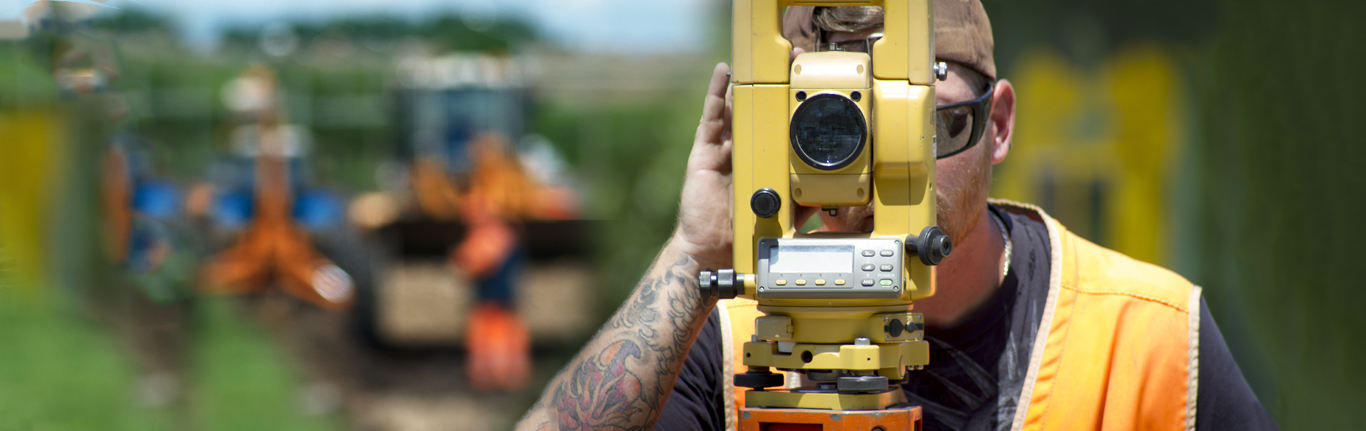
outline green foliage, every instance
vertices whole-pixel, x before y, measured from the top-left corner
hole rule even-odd
[[[1359,309],[1366,301],[1357,256],[1366,236],[1359,220],[1364,208],[1359,196],[1366,183],[1360,172],[1366,153],[1352,127],[1366,113],[1359,101],[1365,90],[1359,77],[1366,48],[1360,43],[1366,36],[1358,18],[1366,12],[1360,3],[1323,1],[1289,2],[1257,1],[1224,1],[1218,39],[1202,79],[1200,119],[1205,130],[1197,161],[1202,176],[1203,217],[1200,230],[1204,252],[1200,257],[1209,304],[1216,317],[1232,316],[1220,326],[1244,327],[1249,345],[1234,350],[1265,405],[1284,429],[1362,429],[1366,421],[1354,411],[1366,402],[1366,374],[1356,361],[1366,355],[1366,314]]]
[[[1101,2],[1080,0],[981,0],[992,21],[997,65],[1008,67],[1017,60],[1017,56],[1040,44],[1047,44],[1059,48],[1076,63],[1095,64],[1116,49],[1137,41],[1157,42],[1178,45],[1201,41],[1213,34],[1221,18],[1215,1],[1163,0],[1118,0]]]
[[[49,73],[31,56],[31,47],[22,42],[0,41],[0,110],[33,109],[51,105],[55,99],[56,87],[48,77]]]
[[[107,11],[99,14],[90,24],[93,28],[120,34],[125,34],[155,31],[170,33],[175,31],[176,27],[170,18],[165,14],[142,7],[132,3],[126,3],[123,7],[112,12]]]
[[[604,282],[606,302],[613,308],[627,297],[675,227],[683,176],[700,112],[706,74],[700,74],[697,88],[659,104],[614,107],[588,111],[561,107],[544,108],[534,119],[533,129],[564,149],[580,175],[588,183],[587,217],[607,221],[599,237],[599,261]]]
[[[509,52],[527,43],[537,40],[539,34],[534,27],[521,19],[509,18],[487,18],[446,13],[414,20],[393,16],[357,16],[317,22],[291,22],[291,27],[305,48],[311,43],[329,38],[344,38],[365,42],[393,42],[411,38],[434,42],[439,50],[484,51]],[[256,26],[244,27],[229,28],[223,35],[223,42],[229,45],[254,46],[258,43],[262,28]]]

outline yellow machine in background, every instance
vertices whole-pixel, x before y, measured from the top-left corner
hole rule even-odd
[[[912,300],[934,294],[934,265],[952,250],[950,239],[933,225],[936,219],[935,176],[935,79],[945,79],[946,65],[933,61],[933,3],[928,0],[837,1],[801,2],[805,6],[882,6],[886,12],[883,34],[868,53],[831,51],[804,53],[788,63],[792,45],[782,35],[780,19],[784,8],[798,2],[775,0],[737,0],[734,4],[733,37],[733,94],[734,268],[703,272],[699,278],[705,296],[755,299],[764,315],[756,320],[756,337],[744,345],[746,372],[735,376],[735,386],[747,387],[741,429],[775,429],[791,423],[823,424],[836,430],[848,427],[911,429],[920,418],[919,407],[907,407],[898,383],[908,368],[927,365],[930,347],[923,339],[923,317],[911,311]],[[875,214],[873,232],[798,233],[792,202],[834,212],[840,207],[872,204]],[[783,378],[771,368],[802,374],[812,385],[796,389],[766,389],[783,385]]]
[[[59,145],[66,137],[59,126],[62,119],[56,116],[51,109],[36,109],[22,112],[0,112],[0,130],[6,131],[6,143],[0,146],[0,207],[5,209],[0,215],[0,278],[9,278],[0,282],[12,282],[22,286],[39,286],[48,281],[43,278],[43,269],[47,266],[48,248],[43,234],[52,228],[45,209],[51,205],[51,190],[58,188],[60,176],[53,172],[57,164],[53,162],[64,157],[64,147]]]
[[[1084,68],[1049,48],[1028,50],[1010,74],[1017,88],[1033,90],[1020,96],[1017,124],[1009,162],[996,166],[991,196],[1041,205],[1044,210],[1087,239],[1142,261],[1175,268],[1184,265],[1173,252],[1178,242],[1177,191],[1190,185],[1179,180],[1177,172],[1185,153],[1184,144],[1190,138],[1184,80],[1175,55],[1161,45],[1141,44],[1118,49],[1094,68]]]

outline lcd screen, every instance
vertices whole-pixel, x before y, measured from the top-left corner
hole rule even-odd
[[[781,247],[770,247],[769,260],[769,273],[851,273],[853,269],[854,251],[854,245],[789,245]]]

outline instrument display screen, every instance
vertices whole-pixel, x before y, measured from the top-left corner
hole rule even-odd
[[[770,248],[768,260],[770,273],[853,273],[854,266],[855,247],[851,245],[786,245],[780,248],[776,246]]]

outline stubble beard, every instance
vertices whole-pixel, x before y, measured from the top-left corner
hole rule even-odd
[[[986,151],[962,153],[962,156],[981,154],[976,161],[970,164],[961,181],[938,181],[938,187],[936,191],[938,227],[946,233],[956,245],[965,243],[966,235],[973,230],[980,219],[979,215],[985,208],[990,190],[991,174],[990,152]]]

